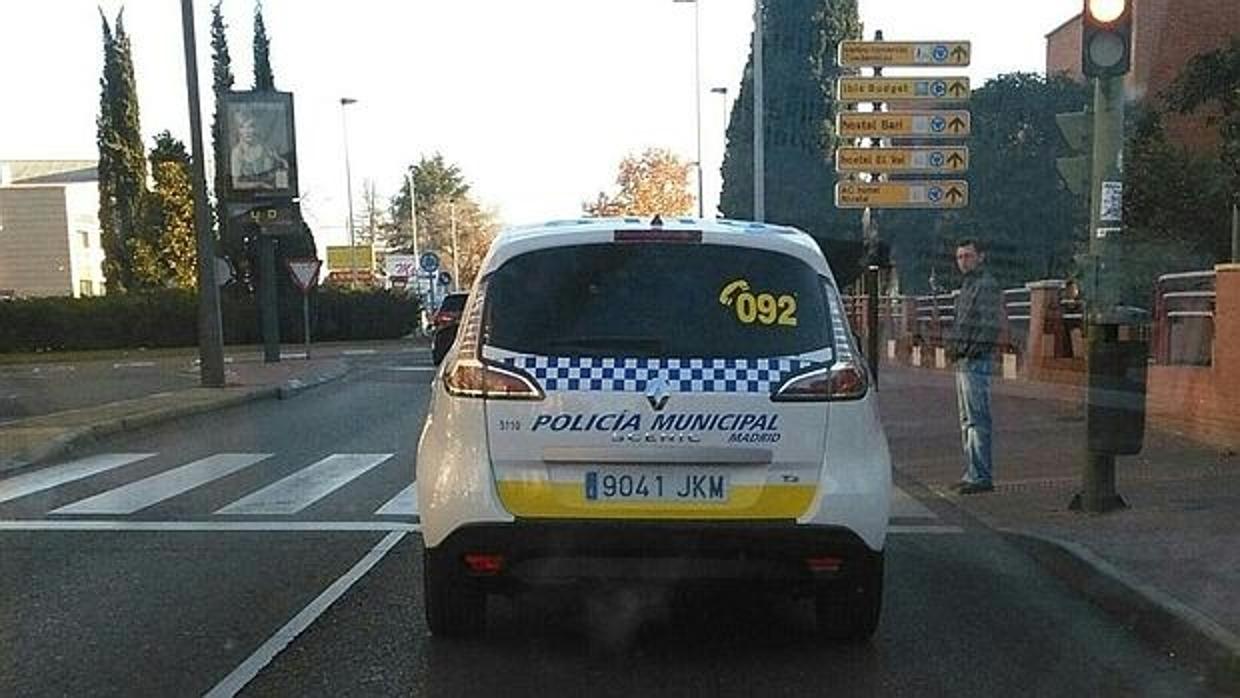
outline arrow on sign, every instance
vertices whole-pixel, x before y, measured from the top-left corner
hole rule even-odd
[[[963,93],[967,92],[968,88],[961,82],[955,81],[948,87],[948,91],[954,96],[959,96]]]
[[[964,196],[963,192],[953,185],[947,190],[946,197],[949,202],[956,203],[960,201]]]
[[[963,46],[957,45],[951,52],[952,57],[958,61],[962,61],[966,58],[968,54]]]
[[[947,158],[947,162],[953,169],[957,169],[963,165],[965,159],[957,152],[953,150]]]
[[[957,133],[964,129],[965,125],[964,121],[959,117],[954,117],[948,124],[948,126],[952,132]]]

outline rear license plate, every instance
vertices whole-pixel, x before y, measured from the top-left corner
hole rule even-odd
[[[583,483],[585,499],[589,502],[651,502],[724,503],[728,502],[730,485],[728,476],[717,472],[680,471],[647,469],[602,470],[586,470]]]

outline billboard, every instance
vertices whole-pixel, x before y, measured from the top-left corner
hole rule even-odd
[[[331,270],[345,270],[355,268],[361,270],[374,270],[376,265],[376,258],[374,246],[368,244],[364,245],[347,246],[327,246],[327,267]]]
[[[296,198],[298,194],[297,166],[294,127],[293,99],[291,93],[268,91],[228,92],[223,95],[223,126],[225,137],[219,155],[219,166],[226,174],[225,199],[239,201],[267,198]]]

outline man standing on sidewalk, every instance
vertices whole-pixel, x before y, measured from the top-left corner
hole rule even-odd
[[[947,349],[949,357],[955,362],[956,384],[963,450],[967,464],[963,478],[956,488],[962,495],[993,491],[992,466],[992,434],[990,408],[990,381],[1002,320],[1001,290],[984,266],[985,255],[976,239],[964,239],[958,244],[955,252],[957,265],[963,276],[962,285],[955,304],[954,321]]]

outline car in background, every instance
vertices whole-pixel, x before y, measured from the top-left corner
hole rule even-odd
[[[511,230],[497,237],[484,261],[456,339],[437,373],[415,464],[424,545],[424,600],[429,628],[439,636],[473,635],[484,629],[487,597],[540,586],[578,585],[589,591],[600,581],[673,586],[734,584],[746,589],[770,588],[816,601],[818,628],[827,639],[862,640],[874,633],[881,610],[892,466],[867,369],[857,350],[831,270],[814,240],[796,229],[759,223],[678,219],[665,224],[657,217],[574,220]]]
[[[432,316],[430,324],[432,356],[433,362],[438,366],[455,340],[461,317],[469,297],[469,293],[453,293],[447,295]]]

